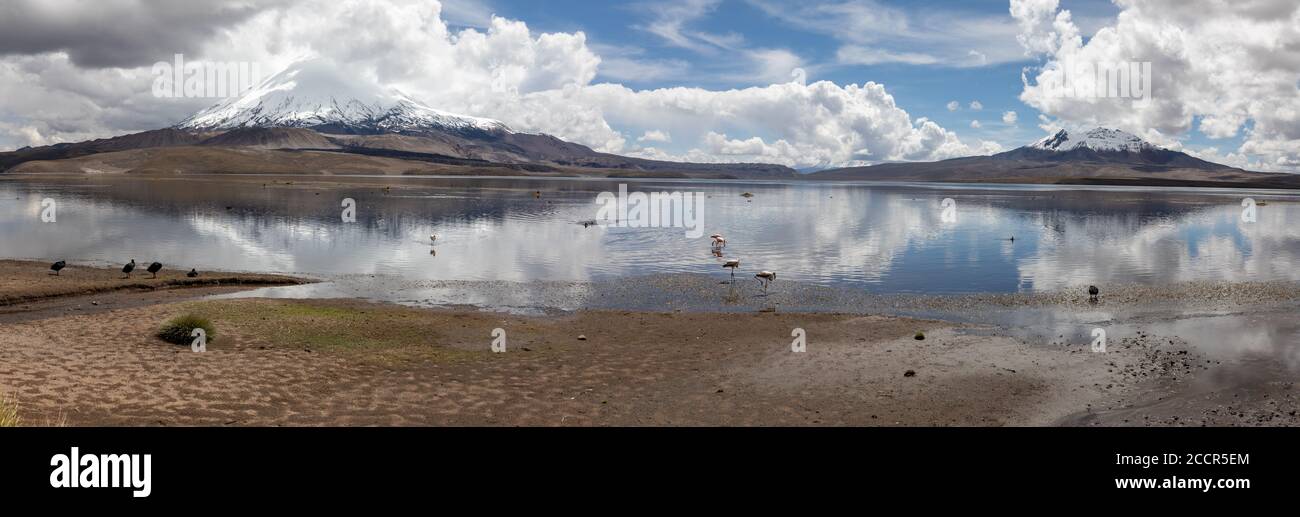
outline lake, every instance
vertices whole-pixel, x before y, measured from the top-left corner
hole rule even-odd
[[[1200,280],[1298,280],[1300,271],[1300,196],[1292,192],[1169,188],[860,183],[474,178],[404,178],[390,180],[411,188],[313,186],[321,176],[229,182],[216,177],[156,180],[106,176],[65,177],[11,176],[0,182],[0,257],[115,264],[160,261],[170,268],[291,273],[316,276],[381,275],[403,279],[526,282],[538,280],[593,282],[653,275],[706,274],[725,279],[722,260],[740,258],[747,279],[757,270],[778,271],[780,280],[882,293],[937,294],[1042,291],[1087,284],[1164,283]],[[633,192],[673,191],[702,195],[703,238],[689,239],[683,228],[623,228],[581,224],[597,218],[597,194],[617,191],[621,183]],[[711,252],[709,233],[724,233],[729,243],[720,257]],[[341,221],[344,198],[356,200],[356,223]],[[54,200],[56,221],[42,222],[42,200]],[[1258,201],[1253,221],[1243,221],[1243,198]],[[946,215],[944,199],[956,204]]]

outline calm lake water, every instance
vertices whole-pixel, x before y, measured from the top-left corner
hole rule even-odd
[[[1162,283],[1198,280],[1300,280],[1300,196],[1283,191],[935,185],[433,178],[395,180],[417,188],[312,187],[312,178],[298,178],[295,185],[221,182],[204,176],[180,181],[100,177],[57,179],[28,176],[0,180],[0,257],[118,264],[132,258],[145,263],[157,260],[173,268],[293,273],[321,276],[384,275],[414,280],[597,281],[649,275],[707,274],[725,277],[722,260],[738,257],[748,278],[757,270],[776,270],[782,280],[865,290],[872,293],[955,293],[1051,290],[1079,284]],[[596,194],[617,191],[621,182],[634,192],[675,191],[703,194],[703,239],[688,239],[683,228],[619,228],[581,225],[597,216]],[[709,233],[724,233],[729,241],[721,259],[710,252]],[[356,223],[341,222],[343,198],[357,201]],[[1243,198],[1259,200],[1255,222],[1242,221]],[[57,222],[41,221],[42,199],[55,200]],[[955,220],[945,220],[943,199],[956,201]]]

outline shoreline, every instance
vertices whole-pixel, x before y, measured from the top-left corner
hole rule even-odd
[[[63,299],[104,295],[121,291],[150,291],[226,287],[303,285],[311,280],[275,274],[212,272],[202,272],[198,277],[188,278],[185,271],[165,268],[155,276],[144,271],[149,263],[138,263],[136,271],[129,277],[115,269],[90,265],[70,263],[57,275],[51,274],[50,265],[55,261],[0,259],[0,310],[16,306],[36,304]]]
[[[120,292],[97,307],[43,307],[0,317],[0,392],[18,398],[29,423],[65,422],[69,425],[277,425],[774,426],[1297,425],[1298,400],[1288,372],[1223,386],[1221,379],[1244,375],[1237,358],[1258,367],[1259,349],[1223,356],[1211,334],[1182,324],[1198,320],[1152,306],[1151,299],[1258,327],[1260,317],[1275,324],[1294,313],[1291,283],[1203,283],[1108,288],[1100,305],[1077,300],[1072,293],[908,297],[907,303],[862,306],[857,313],[584,309],[544,316],[511,314],[471,306],[424,308],[356,299],[276,299],[243,297],[249,285]],[[202,355],[160,341],[152,335],[166,318],[192,312],[213,319],[219,335]],[[1085,313],[1082,319],[1031,325],[1039,334],[1012,320],[981,320],[981,310],[1032,316]],[[1087,333],[1099,313],[1113,334],[1106,354],[1091,353]],[[900,307],[925,308],[966,321],[905,315]],[[807,353],[791,352],[793,329],[805,329]],[[507,353],[491,352],[494,329],[507,331]],[[90,299],[84,296],[61,299],[76,304]]]
[[[419,181],[462,181],[471,180],[524,182],[533,181],[619,182],[642,183],[663,182],[667,183],[737,185],[811,185],[820,186],[853,185],[888,187],[897,186],[940,189],[986,189],[995,190],[1020,187],[1034,189],[1072,191],[1107,190],[1165,192],[1237,192],[1247,191],[1286,196],[1300,194],[1300,185],[1290,186],[1267,183],[1247,183],[1167,180],[1150,184],[1128,178],[1068,178],[1058,181],[1025,182],[1016,177],[1003,181],[929,181],[892,178],[872,179],[816,178],[801,176],[786,178],[752,178],[621,175],[518,175],[436,174],[400,174],[214,173],[156,174],[61,172],[18,172],[0,171],[0,180],[36,179],[41,180],[97,179],[166,180],[190,181],[199,180],[263,183],[292,179],[288,184],[303,184],[363,186],[367,184],[378,184],[396,187],[417,186]]]

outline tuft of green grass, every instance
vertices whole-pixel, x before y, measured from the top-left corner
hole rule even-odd
[[[157,336],[167,342],[179,345],[190,345],[195,339],[192,334],[194,329],[202,328],[206,334],[207,343],[210,343],[215,340],[216,330],[211,321],[206,318],[193,314],[186,314],[172,319],[163,325]]]
[[[481,353],[442,345],[445,324],[417,309],[379,304],[343,304],[326,301],[274,300],[238,301],[220,300],[189,303],[187,309],[208,315],[231,334],[248,337],[274,347],[305,349],[345,355],[371,363],[385,366],[408,361],[451,361],[491,357],[485,345]]]
[[[22,422],[19,412],[18,404],[17,400],[6,395],[0,395],[0,428],[14,427],[18,427]]]

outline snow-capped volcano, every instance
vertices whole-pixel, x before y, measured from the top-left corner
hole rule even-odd
[[[510,132],[509,128],[499,121],[450,113],[438,110],[413,99],[394,89],[373,85],[346,77],[325,60],[305,60],[294,64],[241,95],[204,110],[174,127],[187,130],[224,130],[254,127],[262,128],[279,127],[319,129],[324,132],[373,133],[417,132],[431,130],[453,131]]]
[[[1144,141],[1135,135],[1119,130],[1098,127],[1081,134],[1073,134],[1064,129],[1051,136],[1031,144],[1029,148],[1049,151],[1066,152],[1081,149],[1087,149],[1103,152],[1130,152],[1137,153],[1146,150],[1160,149]]]

